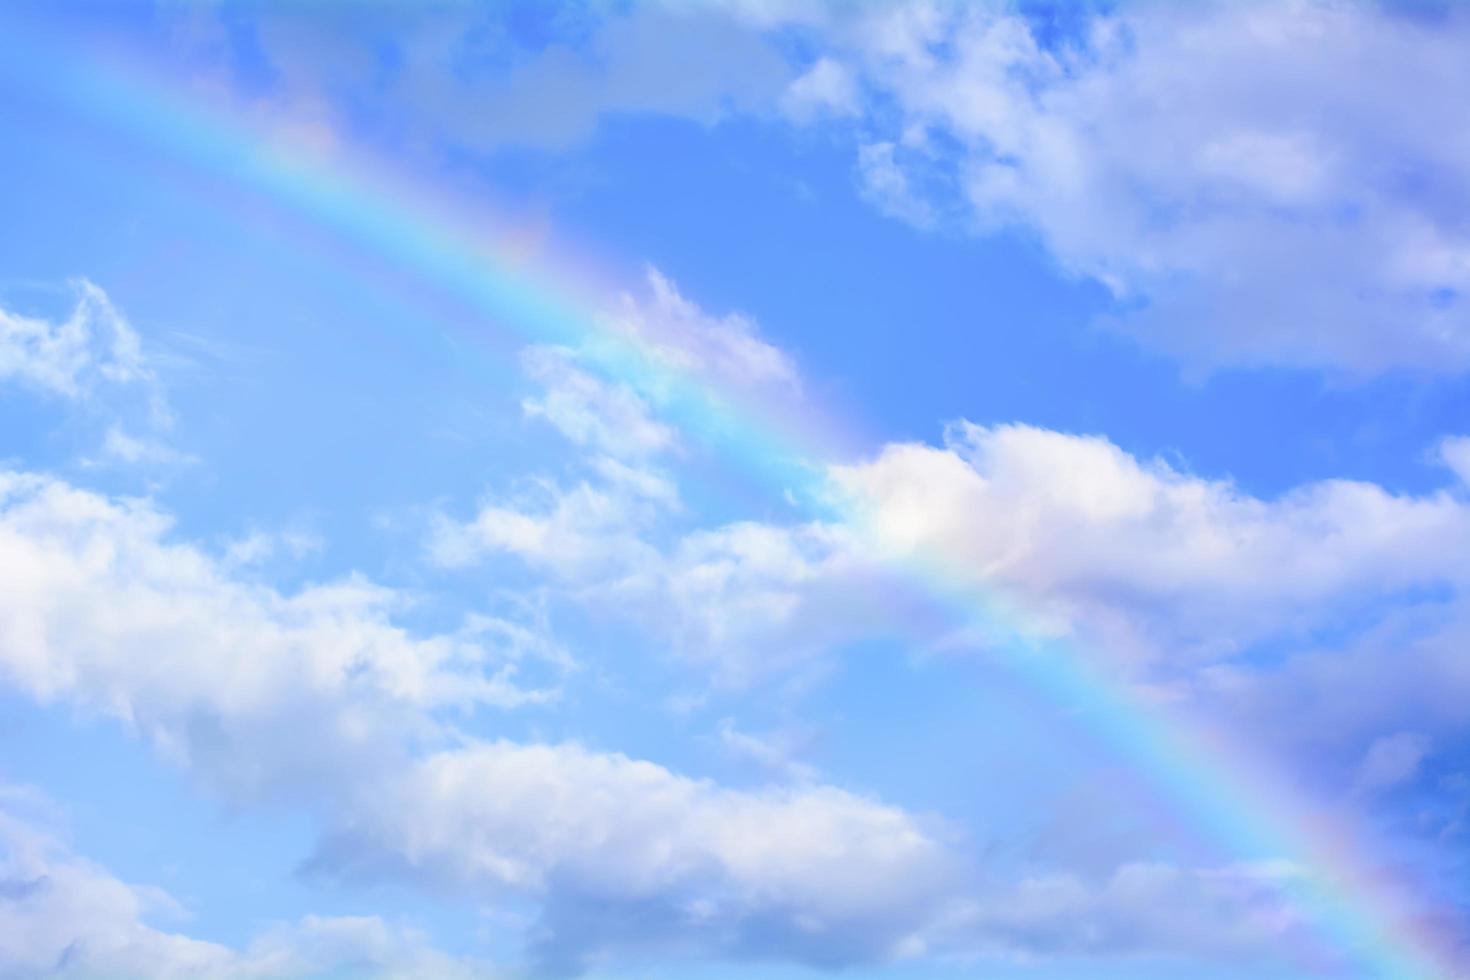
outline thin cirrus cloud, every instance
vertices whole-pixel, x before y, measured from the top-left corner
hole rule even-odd
[[[173,421],[161,381],[151,361],[144,356],[140,336],[100,287],[82,278],[67,284],[74,303],[70,311],[62,317],[37,316],[0,308],[0,384],[13,385],[65,404],[72,415],[89,419],[98,431],[97,444],[87,461],[151,466],[184,464],[193,460],[167,444],[164,438]]]
[[[155,377],[143,358],[138,334],[97,286],[83,279],[72,284],[76,305],[64,319],[53,320],[0,309],[0,381],[24,384],[52,394],[73,399],[93,396],[99,386],[150,383]]]

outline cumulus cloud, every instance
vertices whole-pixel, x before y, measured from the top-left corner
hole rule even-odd
[[[262,933],[243,951],[158,928],[156,921],[181,918],[184,910],[160,889],[127,883],[70,850],[63,842],[6,806],[0,818],[0,976],[108,980],[120,977],[179,978],[183,980],[301,980],[351,970],[353,975],[385,980],[424,976],[490,980],[490,971],[433,951],[419,934],[374,917],[307,917],[296,923],[281,923]]]
[[[1020,426],[952,426],[945,446],[893,444],[865,463],[834,469],[834,478],[852,497],[858,540],[885,557],[942,569],[946,579],[985,593],[999,593],[1027,619],[998,626],[1065,641],[1068,656],[1080,656],[1154,697],[1168,698],[1200,724],[1287,772],[1310,773],[1315,792],[1366,813],[1399,792],[1423,793],[1424,813],[1455,806],[1435,764],[1456,765],[1455,749],[1470,732],[1470,674],[1463,653],[1470,634],[1470,505],[1459,490],[1396,495],[1373,483],[1336,480],[1304,484],[1276,498],[1255,497],[1226,480],[1201,478],[1162,461],[1137,459],[1103,439]],[[1454,824],[1454,816],[1426,816],[1416,833],[1432,838]]]
[[[321,813],[327,832],[313,866],[321,873],[398,878],[426,887],[535,899],[545,909],[541,955],[547,968],[571,973],[601,953],[652,940],[684,948],[845,962],[887,957],[950,896],[953,855],[913,818],[899,809],[831,787],[738,791],[678,775],[654,764],[576,747],[477,741],[451,726],[452,711],[476,705],[511,707],[542,696],[517,686],[510,668],[483,639],[517,640],[517,635],[474,619],[458,634],[418,637],[392,623],[396,595],[355,577],[286,594],[229,577],[228,567],[193,545],[170,542],[167,518],[145,502],[112,500],[35,474],[8,473],[0,482],[0,629],[0,681],[42,703],[63,703],[117,718],[207,784],[238,799],[287,798]],[[182,973],[224,969],[232,962],[217,950],[138,932],[151,944],[194,957]]]
[[[1267,635],[1310,632],[1349,602],[1369,601],[1435,585],[1463,586],[1470,578],[1470,508],[1451,494],[1395,495],[1372,483],[1336,480],[1303,485],[1276,499],[1257,499],[1226,481],[1195,477],[1159,460],[1137,460],[1106,440],[1017,425],[984,428],[963,422],[950,428],[945,446],[894,444],[866,463],[834,469],[834,479],[851,495],[879,548],[897,557],[934,556],[974,583],[1006,590],[1036,614],[1042,631],[1077,632],[1098,649],[1124,652],[1141,665],[1167,657],[1199,660],[1228,655]]]
[[[233,578],[221,563],[195,546],[169,541],[169,519],[144,502],[112,500],[40,475],[10,472],[0,476],[0,628],[0,679],[42,702],[65,701],[116,718],[213,781],[244,795],[308,787],[356,767],[371,771],[401,751],[399,741],[430,735],[424,716],[433,709],[481,704],[510,707],[547,696],[515,684],[515,666],[464,634],[417,638],[392,623],[390,614],[402,599],[357,577],[311,587],[290,595]],[[310,754],[298,751],[303,739],[314,747]]]
[[[574,480],[532,479],[522,491],[486,495],[467,519],[440,515],[428,540],[428,554],[438,565],[461,569],[500,556],[512,556],[576,597],[613,611],[678,657],[704,666],[722,685],[745,688],[759,679],[817,673],[834,649],[859,636],[884,629],[908,597],[855,549],[845,528],[822,520],[781,525],[746,520],[691,528],[671,469],[683,459],[676,431],[659,417],[666,408],[662,370],[725,388],[757,393],[768,405],[800,398],[801,380],[792,356],[763,338],[757,324],[741,314],[711,315],[683,296],[663,274],[649,266],[644,290],[625,293],[604,319],[615,334],[631,340],[655,362],[640,391],[597,375],[604,351],[535,347],[525,353],[522,364],[540,390],[522,403],[528,417],[551,424],[577,450],[581,476]]]
[[[553,577],[575,598],[623,616],[723,687],[737,689],[774,679],[802,683],[852,640],[899,633],[919,642],[938,642],[941,616],[926,622],[922,597],[906,595],[890,564],[939,564],[956,580],[1009,596],[1037,636],[1076,638],[1080,650],[1158,694],[1187,699],[1206,717],[1295,764],[1315,753],[1318,773],[1336,773],[1339,786],[1392,788],[1420,771],[1407,749],[1431,744],[1393,738],[1395,731],[1423,728],[1423,738],[1458,737],[1470,698],[1470,678],[1456,652],[1470,633],[1464,598],[1470,577],[1470,505],[1453,489],[1406,496],[1362,481],[1328,480],[1303,485],[1272,499],[1253,496],[1227,480],[1198,477],[1167,462],[1135,458],[1106,440],[1023,426],[982,427],[960,422],[949,429],[945,445],[893,444],[865,463],[834,468],[831,477],[852,506],[853,522],[738,523],[688,530],[666,527],[667,512],[604,480],[550,492],[534,510],[491,504],[464,525],[445,525],[452,541],[483,554],[512,554]],[[1439,452],[1451,464],[1457,441],[1448,440]],[[1257,659],[1262,646],[1286,652]],[[1335,757],[1323,767],[1324,745]]]
[[[677,775],[657,765],[569,745],[525,745],[481,742],[426,757],[389,789],[390,799],[352,808],[353,817],[323,844],[315,869],[356,878],[406,874],[474,892],[512,891],[543,896],[547,902],[539,948],[549,970],[574,972],[595,952],[646,942],[701,947],[709,951],[840,962],[889,958],[907,936],[930,921],[951,893],[954,865],[946,849],[905,812],[831,787],[739,792]],[[619,936],[615,923],[627,924],[633,934]]]
[[[1286,4],[1124,4],[1047,28],[1007,5],[910,4],[877,8],[821,35],[823,73],[851,75],[872,91],[861,125],[862,175],[868,191],[885,209],[923,225],[958,206],[979,230],[1013,228],[1037,235],[1065,269],[1107,284],[1118,300],[1117,325],[1198,363],[1291,364],[1362,373],[1405,367],[1436,373],[1470,368],[1470,240],[1463,220],[1470,203],[1461,176],[1470,160],[1463,107],[1455,100],[1422,98],[1422,93],[1458,91],[1470,84],[1470,29],[1460,11],[1419,19],[1386,6],[1304,2]]]
[[[1452,491],[1403,496],[1362,481],[1327,480],[1301,486],[1275,499],[1254,498],[1226,480],[1199,478],[1159,460],[1137,460],[1105,440],[1022,426],[982,427],[962,422],[949,428],[945,445],[892,444],[868,462],[833,468],[831,479],[857,515],[856,522],[746,522],[687,529],[671,520],[676,492],[666,477],[592,458],[600,470],[569,486],[542,482],[531,494],[487,499],[467,521],[442,520],[430,546],[444,564],[465,565],[495,555],[515,556],[574,593],[631,618],[682,658],[709,666],[720,681],[737,686],[810,668],[855,638],[913,626],[912,601],[888,563],[938,557],[955,575],[1018,600],[1041,635],[1078,635],[1138,675],[1176,673],[1240,655],[1267,639],[1306,640],[1346,609],[1403,598],[1421,589],[1462,588],[1470,576],[1470,508]],[[1452,462],[1455,442],[1440,450]]]

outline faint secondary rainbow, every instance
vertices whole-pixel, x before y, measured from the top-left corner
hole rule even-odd
[[[0,78],[39,89],[104,125],[116,128],[216,177],[237,182],[392,263],[530,342],[576,346],[607,376],[656,397],[662,411],[775,490],[795,490],[812,506],[831,506],[843,496],[829,483],[825,467],[834,456],[829,430],[815,417],[783,416],[708,375],[680,368],[636,336],[610,328],[597,304],[606,294],[586,288],[564,269],[557,274],[521,259],[514,244],[496,240],[408,184],[387,178],[360,159],[312,149],[299,133],[271,130],[233,106],[196,97],[187,99],[128,65],[70,61],[65,53],[11,29],[0,40]],[[1211,738],[1188,718],[1105,676],[1072,643],[1036,640],[1028,617],[944,555],[893,556],[893,564],[960,623],[977,625],[999,644],[998,658],[1031,688],[1085,716],[1093,729],[1223,846],[1242,856],[1275,855],[1305,867],[1283,890],[1305,908],[1337,952],[1381,980],[1448,980],[1466,975],[1432,937],[1405,920],[1399,895],[1362,865],[1349,845],[1243,755]],[[854,508],[843,515],[856,528],[866,527],[866,516]]]

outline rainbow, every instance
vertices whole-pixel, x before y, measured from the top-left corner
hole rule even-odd
[[[837,455],[829,424],[812,418],[775,417],[769,410],[710,378],[670,364],[637,338],[610,329],[599,305],[607,291],[589,288],[575,273],[528,261],[514,241],[487,235],[482,225],[444,207],[429,194],[358,157],[314,146],[310,134],[281,128],[225,101],[196,94],[188,98],[134,66],[92,51],[86,64],[13,24],[0,33],[0,79],[39,90],[76,112],[224,181],[237,182],[452,297],[527,342],[569,345],[593,354],[598,371],[641,392],[656,392],[660,409],[767,487],[795,491],[810,510],[838,508],[840,518],[860,530],[867,519],[829,481],[826,468]],[[1304,909],[1334,951],[1353,964],[1353,975],[1391,980],[1443,980],[1470,975],[1436,937],[1408,920],[1403,891],[1368,868],[1343,831],[1325,822],[1261,766],[1178,711],[1108,677],[1075,644],[1037,639],[1028,616],[943,554],[894,560],[902,574],[958,623],[980,628],[995,644],[995,656],[1028,687],[1085,718],[1097,737],[1146,775],[1168,801],[1230,852],[1243,857],[1275,856],[1305,870],[1286,879],[1283,890]]]

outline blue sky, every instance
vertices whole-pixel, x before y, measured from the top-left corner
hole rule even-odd
[[[778,0],[671,4],[159,3],[12,4],[0,24],[0,617],[0,977],[953,978],[1463,977],[1470,966],[1465,844],[1470,808],[1470,231],[1463,91],[1470,85],[1470,21],[1453,5],[847,4]]]

